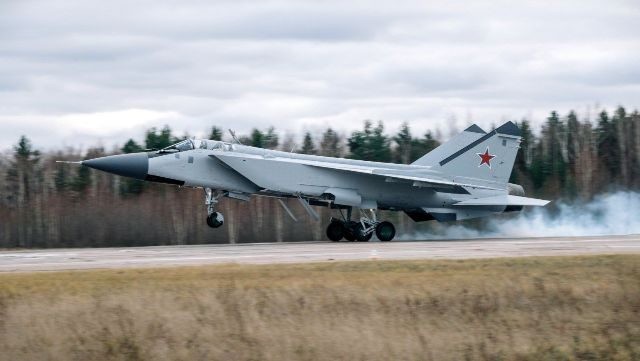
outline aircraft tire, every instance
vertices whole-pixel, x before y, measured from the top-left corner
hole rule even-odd
[[[394,237],[396,232],[395,228],[392,223],[391,223],[387,221],[383,221],[376,226],[375,232],[378,239],[383,242],[391,241]]]
[[[222,226],[224,222],[224,218],[222,214],[218,212],[213,212],[211,215],[207,216],[207,217],[206,221],[208,226],[212,228],[218,228]]]
[[[331,241],[336,242],[340,241],[344,236],[345,230],[343,225],[342,222],[338,221],[332,220],[328,226],[326,232],[327,237],[331,240]]]
[[[372,238],[373,234],[373,232],[371,232],[367,234],[364,233],[364,227],[359,222],[356,228],[355,227],[356,240],[359,242],[367,242]]]
[[[349,241],[352,241],[350,242],[356,241],[357,237],[357,231],[358,223],[354,221],[349,221],[344,227],[344,238]]]

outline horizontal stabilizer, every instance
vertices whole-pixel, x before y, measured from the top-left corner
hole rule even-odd
[[[455,203],[454,206],[497,206],[501,205],[510,206],[544,206],[550,202],[550,201],[532,198],[510,195],[500,195],[498,196],[494,196],[467,200]]]

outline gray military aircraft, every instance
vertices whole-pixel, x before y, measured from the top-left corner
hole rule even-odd
[[[409,165],[385,163],[299,154],[258,148],[220,141],[188,139],[160,150],[109,156],[81,161],[82,165],[119,175],[149,181],[204,189],[208,225],[214,229],[224,224],[223,215],[214,209],[221,196],[246,201],[252,196],[276,197],[290,218],[297,219],[283,200],[294,198],[298,200],[309,215],[318,221],[318,215],[312,206],[322,206],[337,210],[341,216],[330,219],[326,232],[329,240],[369,241],[374,233],[380,241],[392,241],[396,232],[392,222],[377,220],[376,210],[403,211],[416,222],[435,220],[441,222],[463,220],[522,210],[523,206],[545,206],[549,201],[524,197],[524,189],[519,185],[508,183],[521,139],[520,131],[514,123],[508,122],[488,133],[475,124]],[[352,211],[355,207],[361,210],[359,221],[352,220]]]

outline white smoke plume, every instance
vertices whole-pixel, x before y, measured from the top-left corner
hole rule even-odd
[[[503,215],[490,220],[481,229],[454,223],[443,223],[433,226],[429,232],[415,233],[402,238],[409,239],[454,239],[487,238],[535,237],[570,236],[615,235],[640,234],[640,193],[620,191],[601,195],[587,203],[567,203],[561,202],[555,205],[555,209],[549,206],[526,209],[515,216]]]

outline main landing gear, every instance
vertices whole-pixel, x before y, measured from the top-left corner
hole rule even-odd
[[[352,208],[347,208],[347,217],[343,215],[342,210],[340,210],[342,220],[336,218],[332,218],[327,228],[326,233],[327,237],[332,241],[337,242],[344,238],[348,241],[353,241],[366,242],[370,240],[375,232],[377,238],[382,242],[391,241],[394,237],[396,232],[393,224],[387,221],[377,222],[375,211],[370,210],[371,217],[367,216],[363,213],[359,222],[353,221],[351,219]]]
[[[224,222],[224,218],[222,213],[214,211],[215,204],[218,204],[218,199],[224,195],[224,192],[219,191],[215,191],[210,188],[205,188],[205,204],[207,208],[207,217],[206,221],[208,226],[212,228],[218,228],[222,226]]]

